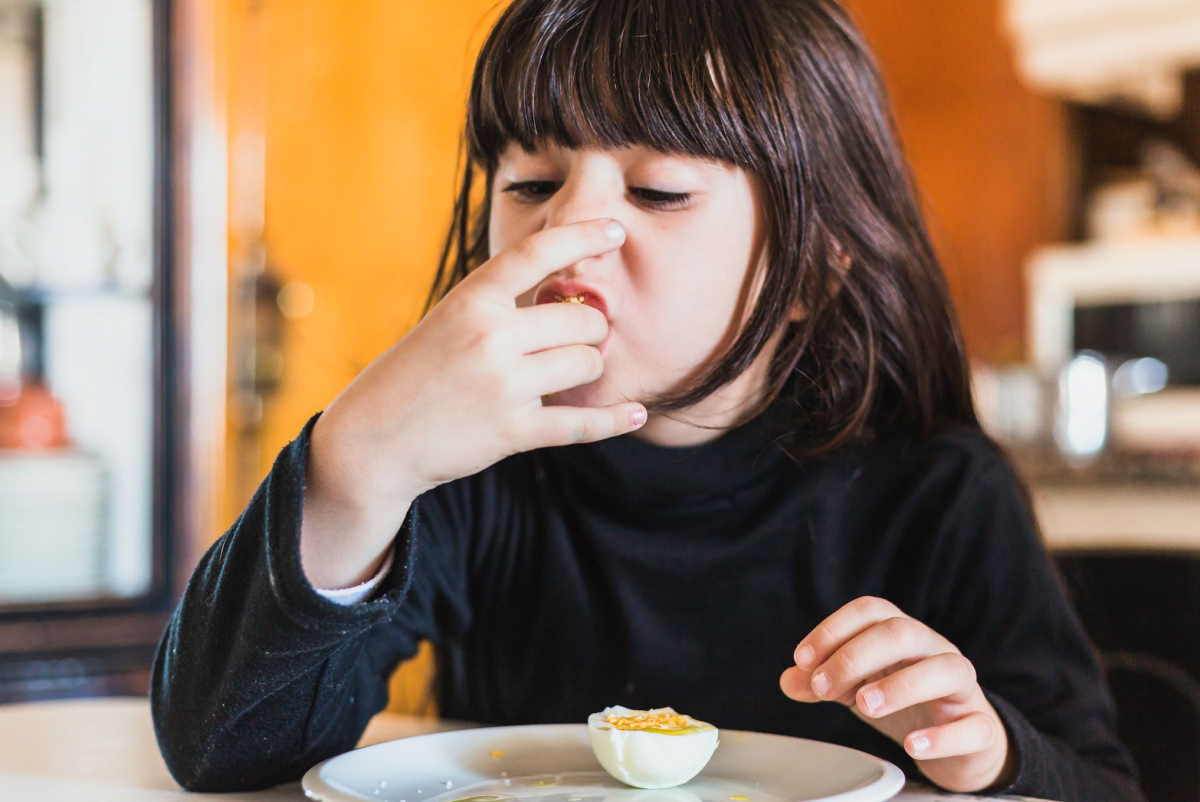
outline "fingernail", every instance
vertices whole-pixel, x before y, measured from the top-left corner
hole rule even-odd
[[[611,220],[604,227],[605,232],[609,238],[618,241],[622,240],[625,234],[625,230],[622,224],[615,220]]]
[[[647,411],[644,409],[640,409],[632,413],[631,418],[633,425],[640,426],[646,422],[647,418]]]
[[[871,688],[863,691],[862,694],[864,703],[867,708],[868,712],[872,714],[882,707],[884,700],[882,692],[877,688]]]
[[[815,657],[815,650],[809,645],[806,644],[799,647],[795,654],[795,661],[799,667],[807,667],[811,665]]]
[[[818,672],[812,676],[812,687],[815,694],[823,698],[831,690],[831,684],[825,672]]]
[[[917,735],[912,738],[910,742],[911,746],[911,753],[918,755],[927,752],[931,746],[930,741],[925,735]]]

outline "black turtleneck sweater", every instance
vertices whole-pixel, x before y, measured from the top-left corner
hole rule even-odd
[[[398,531],[394,566],[370,600],[346,607],[318,594],[300,567],[299,538],[308,439],[319,412],[284,450],[242,514],[201,559],[164,635],[155,660],[151,699],[158,742],[174,778],[191,791],[250,790],[295,779],[316,762],[354,747],[370,718],[386,705],[388,677],[427,638],[436,646],[438,707],[444,716],[488,724],[583,722],[590,713],[616,703],[637,708],[671,706],[724,728],[782,733],[834,742],[877,754],[920,776],[905,751],[836,703],[802,704],[783,696],[778,681],[800,639],[839,607],[864,594],[885,597],[956,644],[977,668],[979,682],[1003,719],[1020,764],[1016,782],[1000,791],[1082,802],[1139,800],[1128,754],[1115,738],[1114,709],[1093,653],[1053,573],[1015,476],[979,431],[963,430],[928,440],[894,436],[843,450],[831,458],[796,463],[774,442],[775,420],[769,412],[700,446],[664,447],[629,436],[520,454],[420,495]]]

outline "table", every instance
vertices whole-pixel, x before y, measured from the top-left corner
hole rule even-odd
[[[186,793],[173,781],[159,753],[152,726],[148,700],[139,698],[42,702],[0,706],[0,799],[27,802],[65,802],[72,799],[93,802],[184,802],[188,800],[219,799],[228,802],[299,802],[306,799],[298,781],[261,792],[212,795]],[[463,727],[467,724],[383,713],[371,719],[359,746],[405,737]],[[979,798],[942,793],[911,784],[896,798],[896,802],[933,802],[937,800],[963,800]]]

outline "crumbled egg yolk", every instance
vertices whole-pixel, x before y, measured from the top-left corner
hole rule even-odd
[[[655,711],[649,711],[644,713],[624,716],[610,713],[605,718],[606,722],[615,728],[621,730],[647,730],[667,732],[698,728],[699,722],[686,715]]]

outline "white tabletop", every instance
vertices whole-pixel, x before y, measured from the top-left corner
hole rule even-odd
[[[0,799],[27,802],[68,802],[75,799],[90,802],[162,802],[209,798],[238,802],[297,802],[305,798],[298,782],[259,792],[215,795],[186,793],[172,780],[161,758],[153,731],[147,699],[103,699],[95,700],[60,701],[0,706]],[[371,720],[359,746],[466,725],[384,713]],[[910,784],[895,802],[930,802],[934,800],[977,799],[967,796],[941,793]]]

